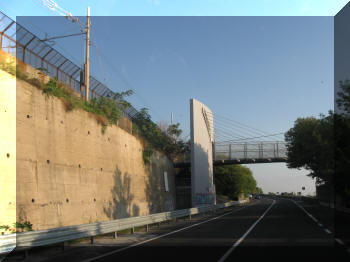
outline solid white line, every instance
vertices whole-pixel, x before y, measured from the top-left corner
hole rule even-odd
[[[341,239],[335,238],[335,241],[342,245],[346,245],[345,244]]]
[[[311,215],[308,216],[315,222],[318,223],[318,220],[314,217]]]
[[[232,247],[217,261],[219,262],[223,262],[232,252],[244,239],[258,223],[258,222],[262,220],[262,219],[275,203],[277,201],[273,200],[272,204],[269,207],[262,215],[248,230],[240,239],[236,241]]]
[[[150,239],[137,243],[131,245],[123,248],[112,251],[93,258],[90,258],[88,259],[81,262],[88,262],[96,260],[113,254],[118,253],[123,251],[143,244],[160,238],[188,229],[217,219],[232,213],[236,212],[252,205],[248,205],[243,207],[224,214],[210,219],[202,222],[200,222],[190,226],[176,230]]]
[[[333,233],[329,230],[325,228],[324,231],[329,234]]]

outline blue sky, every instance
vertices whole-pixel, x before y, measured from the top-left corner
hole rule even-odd
[[[296,1],[291,0],[239,1],[218,0],[212,1],[173,1],[167,0],[111,1],[56,1],[60,6],[74,15],[85,15],[87,5],[91,6],[93,36],[96,44],[92,48],[92,75],[115,91],[123,91],[132,87],[136,94],[129,99],[136,108],[148,107],[154,121],[170,120],[170,113],[174,113],[175,121],[180,123],[186,135],[189,131],[189,98],[195,98],[206,104],[214,113],[249,125],[271,133],[285,132],[291,127],[298,116],[316,116],[333,108],[333,17],[348,1]],[[39,0],[13,0],[0,2],[0,10],[13,18],[17,16],[50,16],[46,18],[40,17],[21,17],[16,19],[42,38],[47,31],[52,36],[78,32],[80,28],[61,17],[53,17],[56,13],[41,5]],[[289,170],[283,165],[277,165],[271,169],[268,165],[257,165],[253,167],[255,177],[264,187],[265,191],[282,191],[282,181],[272,186],[262,179],[262,175],[267,173],[277,176],[288,184],[304,183],[309,183],[310,193],[313,193],[312,181],[305,177],[305,171]],[[82,38],[76,38],[57,40],[55,47],[78,64],[83,61]],[[304,182],[291,180],[293,175],[304,177]],[[121,80],[120,75],[128,81],[129,87]]]

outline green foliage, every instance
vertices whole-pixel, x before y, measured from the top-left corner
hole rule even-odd
[[[227,195],[232,199],[236,199],[242,194],[246,195],[246,194],[254,192],[256,189],[256,182],[252,175],[252,173],[250,169],[240,165],[228,165],[226,166],[218,166],[214,167],[214,174],[216,189],[217,194]]]
[[[89,101],[85,101],[81,98],[76,95],[71,89],[66,87],[55,79],[50,79],[48,83],[44,85],[43,91],[45,94],[50,95],[64,99],[65,104],[68,111],[78,108],[80,108],[84,110],[106,118],[110,125],[116,125],[118,121],[122,116],[123,110],[127,109],[130,105],[127,101],[123,100],[124,96],[132,95],[132,90],[120,93],[116,93],[113,97],[102,97],[94,98]],[[101,132],[105,133],[106,129],[106,125],[103,124]]]
[[[334,114],[330,111],[328,116],[320,115],[320,118],[309,117],[305,118],[298,118],[295,122],[294,127],[289,130],[285,135],[285,139],[287,143],[287,166],[290,168],[304,168],[310,171],[310,177],[317,178],[320,183],[322,182],[332,183],[334,171]]]
[[[341,196],[345,202],[350,203],[350,178],[349,180],[350,157],[350,81],[340,81],[340,90],[336,101],[339,111],[336,113],[331,112],[326,116],[322,115],[318,118],[309,117],[307,118],[298,118],[295,122],[294,127],[289,130],[285,135],[287,143],[287,165],[291,168],[305,168],[310,170],[310,176],[316,178],[319,185],[318,188],[325,188],[324,192],[328,191],[328,195],[332,194],[333,189]]]
[[[345,113],[350,114],[350,81],[348,80],[344,80],[346,81],[341,81],[339,82],[340,86],[340,90],[337,94],[338,96],[338,100],[337,98],[336,102],[339,108],[345,112]]]
[[[123,111],[132,105],[123,98],[133,94],[133,90],[128,90],[120,93],[116,93],[112,96],[94,98],[89,101],[85,101],[72,90],[52,77],[45,85],[40,79],[32,78],[28,79],[28,75],[17,69],[14,65],[1,60],[0,63],[0,68],[16,76],[21,79],[26,81],[42,90],[46,95],[60,98],[66,106],[66,110],[69,111],[79,108],[102,117],[97,120],[102,124],[101,132],[104,134],[108,125],[117,125],[122,116]],[[148,147],[144,152],[144,161],[148,163],[152,150],[158,150],[162,151],[169,157],[185,153],[190,151],[189,144],[177,139],[181,135],[182,131],[179,127],[179,123],[169,126],[164,134],[157,125],[151,121],[151,118],[146,108],[143,107],[133,122],[132,129],[133,134],[139,134],[147,140]],[[39,71],[47,72],[46,68],[38,68]],[[102,120],[102,118],[107,119],[108,123]]]
[[[0,69],[14,76],[16,75],[16,67],[14,63],[12,62],[7,62],[2,59],[1,58],[0,65]]]
[[[263,190],[259,187],[256,187],[254,191],[252,192],[255,194],[263,194]]]
[[[349,176],[350,162],[350,119],[350,80],[345,81],[340,83],[340,92],[338,92],[338,98],[336,102],[339,108],[344,111],[334,115],[334,121],[335,156],[335,178],[334,184],[336,192],[341,195],[345,203],[350,207],[350,180]]]
[[[150,164],[151,157],[153,153],[153,150],[151,148],[147,147],[143,150],[143,157],[144,163],[149,164]]]
[[[175,139],[175,140],[181,135],[182,131],[183,130],[179,129],[179,125],[181,124],[178,123],[176,124],[170,125],[167,129],[167,133],[170,137],[174,137]]]
[[[146,108],[142,108],[139,112],[134,119],[133,130],[142,136],[147,142],[150,149],[154,150],[158,150],[164,152],[168,157],[173,158],[177,155],[182,154],[189,151],[189,144],[177,139],[180,134],[183,131],[179,129],[179,124],[171,125],[168,127],[166,132],[162,132],[158,125],[151,121],[151,118]]]
[[[7,225],[0,225],[0,229],[2,229],[6,231],[10,230],[10,227]]]
[[[132,123],[132,133],[134,134],[138,134],[139,133],[139,129],[137,125],[137,123],[136,125],[133,121]]]
[[[21,222],[17,222],[13,223],[13,227],[12,229],[8,226],[7,225],[1,226],[0,225],[0,229],[10,230],[15,233],[20,232],[28,231],[32,231],[33,230],[32,227],[33,225],[28,221],[26,221],[22,223]]]
[[[32,231],[33,230],[32,227],[33,226],[29,221],[25,221],[23,224],[24,229],[28,231]]]

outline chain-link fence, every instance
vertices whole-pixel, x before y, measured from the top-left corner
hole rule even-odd
[[[8,53],[27,64],[58,80],[78,93],[83,97],[85,97],[85,89],[82,82],[83,76],[83,69],[68,59],[63,55],[22,26],[1,12],[0,13],[0,49]],[[89,97],[94,98],[102,96],[107,97],[113,97],[114,93],[106,86],[90,75],[90,80]],[[131,120],[139,112],[133,107],[131,106],[124,111],[123,115]]]

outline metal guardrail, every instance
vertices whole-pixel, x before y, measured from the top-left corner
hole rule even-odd
[[[134,217],[81,225],[56,228],[44,230],[32,231],[20,233],[4,235],[0,236],[0,254],[5,254],[10,252],[15,248],[18,250],[41,246],[45,246],[83,238],[96,236],[115,232],[140,226],[144,226],[174,219],[198,214],[216,210],[219,209],[232,206],[238,204],[247,202],[247,200],[243,200],[241,201],[233,201],[212,206],[204,206],[167,212],[159,213],[143,216]]]

